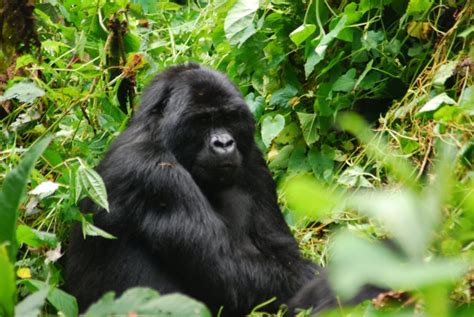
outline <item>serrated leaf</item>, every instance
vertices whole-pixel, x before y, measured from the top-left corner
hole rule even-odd
[[[312,34],[313,34],[317,27],[313,24],[303,24],[289,34],[290,39],[297,45],[301,44],[303,42]]]
[[[247,29],[253,25],[253,21],[255,17],[256,12],[259,7],[259,0],[237,0],[236,2],[229,11],[225,19],[224,24],[224,29],[226,37],[230,44],[234,45],[238,44],[242,44],[245,40],[249,38],[249,32]]]
[[[105,231],[95,226],[89,222],[83,217],[82,218],[82,232],[84,237],[89,236],[98,236],[102,237],[106,239],[116,239],[116,237]]]
[[[300,124],[304,139],[307,145],[309,146],[318,140],[319,140],[318,126],[316,122],[316,114],[312,114],[299,112],[297,114]]]
[[[7,242],[9,245],[9,254],[11,259],[15,259],[17,245],[16,242],[16,231],[17,215],[18,209],[23,199],[26,189],[29,177],[36,161],[46,148],[51,141],[51,137],[48,136],[34,144],[23,156],[20,162],[16,168],[6,175],[0,194],[0,244]]]
[[[265,117],[262,123],[261,128],[262,140],[266,147],[268,148],[270,145],[272,141],[283,129],[285,125],[285,121],[284,117],[280,114],[276,114],[274,117],[268,116]]]
[[[7,100],[13,99],[17,99],[21,102],[27,103],[31,103],[37,98],[45,95],[45,91],[39,88],[32,82],[21,82],[16,84],[15,84],[5,92],[3,96],[0,96],[0,102]]]
[[[457,103],[445,93],[441,93],[428,101],[419,111],[420,113],[432,111],[437,110],[440,106],[444,104],[448,104],[452,105]]]
[[[109,211],[109,207],[105,185],[100,175],[94,170],[84,166],[80,166],[77,171],[77,179],[81,182],[81,186],[85,191],[90,198],[101,207],[108,211]]]
[[[196,317],[210,317],[211,315],[207,308],[201,303],[191,298],[181,294],[173,294],[162,296],[155,290],[147,288],[138,287],[127,290],[120,298],[114,300],[114,293],[111,292],[106,294],[97,302],[90,307],[85,314],[86,317],[91,316],[128,315],[136,314],[137,315],[152,315],[158,317],[179,317],[183,316]]]

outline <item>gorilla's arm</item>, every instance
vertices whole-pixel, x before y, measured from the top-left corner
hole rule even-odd
[[[214,299],[215,305],[223,304],[228,312],[248,313],[255,303],[267,301],[276,294],[285,294],[285,298],[277,298],[278,304],[286,301],[313,275],[313,266],[300,263],[283,263],[285,258],[269,258],[264,253],[263,246],[246,246],[231,237],[229,229],[214,211],[191,176],[174,158],[170,153],[156,148],[156,145],[139,142],[121,146],[118,151],[111,150],[99,169],[110,193],[117,193],[117,187],[111,192],[109,187],[124,184],[136,184],[136,187],[123,189],[127,194],[146,198],[140,206],[129,204],[137,199],[110,196],[109,200],[116,215],[106,215],[109,220],[122,218],[133,219],[137,222],[138,234],[154,251],[158,256],[160,261],[169,261],[168,265],[179,273],[193,288],[196,298],[203,294]],[[272,231],[267,228],[268,234]]]

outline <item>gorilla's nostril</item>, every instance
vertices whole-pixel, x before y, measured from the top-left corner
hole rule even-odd
[[[224,147],[230,147],[234,145],[234,141],[235,140],[232,139],[228,140],[228,141],[224,143]]]
[[[228,133],[216,133],[211,136],[210,144],[212,149],[217,153],[225,154],[233,151],[235,147],[235,142],[231,135]]]
[[[212,142],[212,143],[214,147],[223,147],[221,148],[225,147],[225,144],[219,140],[218,141],[217,139]]]

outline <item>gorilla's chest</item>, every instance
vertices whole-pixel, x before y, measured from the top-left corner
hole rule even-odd
[[[237,228],[242,229],[248,226],[248,219],[250,215],[251,202],[249,196],[240,190],[235,188],[231,188],[222,191],[209,199],[210,202],[214,210],[229,228]]]

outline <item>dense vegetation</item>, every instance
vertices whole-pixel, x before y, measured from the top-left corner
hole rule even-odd
[[[4,0],[0,5],[0,114],[1,118],[0,197],[0,316],[25,316],[60,312],[67,316],[77,315],[76,299],[60,290],[62,283],[60,259],[67,244],[67,232],[75,221],[81,222],[84,234],[111,237],[93,224],[92,216],[80,213],[76,203],[86,195],[107,208],[106,194],[101,179],[93,170],[110,143],[125,126],[139,99],[141,90],[157,71],[176,63],[195,61],[224,71],[238,84],[258,122],[257,140],[280,187],[281,207],[301,244],[304,255],[324,265],[329,261],[331,282],[341,296],[351,296],[363,283],[370,282],[395,289],[351,311],[356,316],[471,316],[473,247],[474,233],[474,88],[473,84],[474,34],[473,3],[461,0],[375,0],[343,1],[321,0],[292,1],[278,0],[188,1],[187,6],[165,1],[40,0],[36,2]],[[155,313],[205,316],[209,314],[202,305],[179,295],[161,297],[149,289],[134,289],[117,300],[109,293],[88,312],[92,316],[120,313]],[[352,310],[342,308],[327,315],[344,316]],[[395,245],[392,249],[377,241],[390,237]],[[255,316],[264,315],[265,305],[255,309]],[[350,112],[360,113],[367,122]]]

